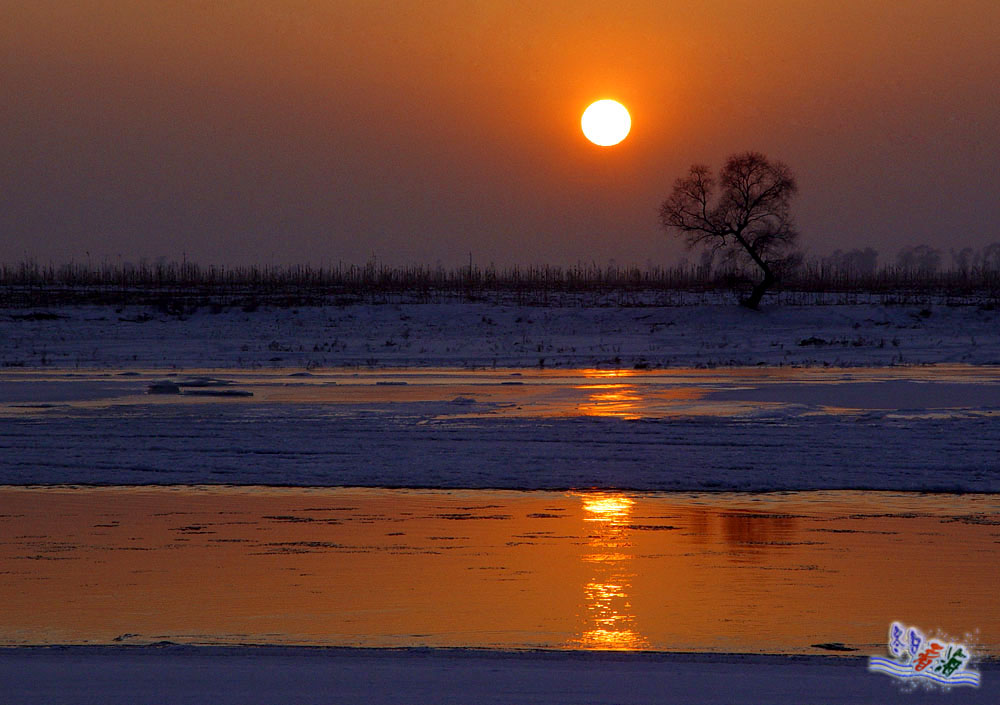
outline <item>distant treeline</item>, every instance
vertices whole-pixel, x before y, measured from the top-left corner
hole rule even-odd
[[[153,305],[175,313],[206,305],[251,308],[261,305],[289,306],[394,301],[488,300],[523,304],[571,303],[575,298],[614,305],[681,302],[682,294],[745,291],[757,274],[731,261],[717,262],[708,254],[695,264],[684,262],[670,267],[581,264],[572,267],[467,265],[463,267],[387,266],[373,259],[364,265],[308,266],[204,266],[191,262],[123,263],[43,265],[31,260],[14,265],[0,265],[0,305],[12,307],[78,304]],[[776,295],[782,301],[793,303],[821,300],[817,295],[837,295],[833,301],[852,301],[860,297],[886,302],[946,297],[995,304],[1000,302],[1000,242],[978,250],[968,248],[950,253],[950,266],[945,266],[942,251],[921,245],[900,251],[892,264],[880,264],[878,253],[871,248],[835,252],[826,257],[805,259],[784,274]]]

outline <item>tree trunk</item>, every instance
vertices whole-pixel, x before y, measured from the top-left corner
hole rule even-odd
[[[751,258],[760,268],[763,274],[763,278],[759,283],[755,285],[749,297],[741,301],[742,305],[753,310],[758,310],[761,299],[767,290],[776,283],[776,278],[771,271],[769,266],[763,259],[749,244],[742,236],[742,232],[737,232],[733,234],[737,241],[744,249]]]
[[[753,310],[758,310],[761,299],[765,293],[776,281],[769,269],[765,270],[764,277],[759,283],[755,285],[749,297],[741,301],[741,305]]]

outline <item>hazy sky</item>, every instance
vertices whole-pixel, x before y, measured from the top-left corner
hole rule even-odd
[[[886,255],[907,244],[928,243],[944,249],[1000,241],[1000,6],[996,0],[702,0],[525,0],[0,0],[0,261],[128,259],[185,256],[204,263],[363,262],[373,254],[385,262],[434,264],[483,263],[669,263],[683,250],[659,230],[656,208],[694,161],[718,166],[727,154],[752,148],[791,165],[801,184],[795,210],[805,246],[812,254],[872,244]],[[617,147],[596,148],[579,131],[579,116],[590,102],[609,96],[632,111],[633,133]]]

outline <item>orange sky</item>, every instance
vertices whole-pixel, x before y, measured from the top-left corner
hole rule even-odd
[[[661,0],[544,2],[272,0],[74,0],[0,0],[0,78],[7,97],[0,104],[0,232],[0,261],[18,261],[27,254],[46,260],[187,257],[204,262],[362,262],[372,254],[389,263],[465,263],[470,250],[478,263],[663,263],[682,251],[657,230],[656,209],[674,181],[693,161],[718,165],[728,153],[754,148],[791,165],[801,181],[796,211],[806,247],[814,253],[873,244],[888,259],[902,245],[981,246],[1000,239],[1000,176],[992,157],[1000,152],[1000,6],[991,0],[951,2],[840,0],[672,3]],[[616,97],[632,110],[633,132],[620,146],[602,149],[586,143],[578,119],[589,101]]]

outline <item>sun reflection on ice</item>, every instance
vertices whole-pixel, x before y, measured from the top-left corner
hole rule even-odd
[[[584,587],[585,626],[580,635],[573,643],[576,647],[610,650],[634,650],[646,648],[649,642],[637,631],[629,595],[633,575],[628,569],[631,556],[627,550],[630,546],[627,533],[634,501],[625,495],[614,493],[595,493],[580,496],[586,513],[584,520],[591,523],[588,544],[590,551],[583,556],[584,561],[594,566],[594,575]]]
[[[600,380],[599,382],[577,385],[577,389],[585,391],[589,398],[583,403],[579,404],[577,408],[580,413],[590,416],[616,417],[628,420],[640,419],[639,404],[643,399],[635,385],[616,381],[635,375],[633,370],[583,370],[584,376],[589,379]]]
[[[615,417],[627,420],[635,420],[640,419],[641,415],[638,411],[642,399],[635,386],[623,384],[603,384],[599,385],[582,385],[577,388],[588,392],[588,400],[578,406],[578,410],[585,415],[592,416]]]
[[[584,509],[590,513],[584,520],[591,521],[606,522],[619,525],[628,520],[634,501],[623,495],[611,495],[603,494],[583,495]]]

